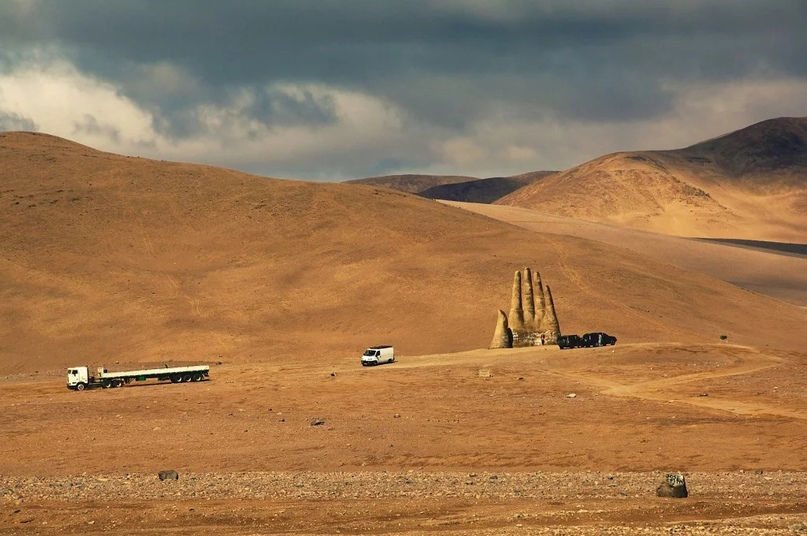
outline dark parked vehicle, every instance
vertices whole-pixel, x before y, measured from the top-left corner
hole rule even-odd
[[[557,337],[557,343],[560,349],[573,348],[577,348],[582,346],[583,342],[582,338],[575,334],[570,335],[565,335]]]
[[[596,347],[608,345],[614,345],[617,341],[616,337],[600,332],[595,332],[593,333],[587,333],[583,335],[582,339],[584,347]]]
[[[557,343],[560,349],[588,347],[596,347],[616,344],[617,338],[602,332],[596,332],[594,333],[586,333],[581,337],[575,334],[559,336],[557,339]]]

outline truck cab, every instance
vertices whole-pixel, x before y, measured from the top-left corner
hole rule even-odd
[[[72,367],[67,370],[67,385],[68,389],[83,390],[91,383],[91,378],[89,375],[89,370],[87,366],[79,366],[77,367]]]

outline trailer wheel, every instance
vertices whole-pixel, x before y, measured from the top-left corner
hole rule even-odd
[[[83,391],[85,388],[86,387],[84,383],[83,382],[79,382],[78,384],[77,382],[76,389],[78,391]]]
[[[181,381],[181,377],[178,375],[175,374],[170,376],[170,381],[173,383],[177,383]]]
[[[192,379],[192,375],[189,373],[182,375],[182,382],[190,382]]]
[[[124,380],[120,379],[115,379],[117,380],[113,380],[112,385],[113,389],[114,388],[122,387],[124,383]]]
[[[110,387],[110,382],[107,380],[103,380],[101,386],[102,384],[102,388],[106,389]]]
[[[197,382],[201,381],[202,377],[202,374],[197,372],[192,375],[191,381],[196,382]]]

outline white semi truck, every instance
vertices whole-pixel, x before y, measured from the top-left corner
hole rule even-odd
[[[91,375],[88,366],[78,366],[67,369],[67,388],[80,391],[90,387],[100,386],[104,388],[120,387],[133,381],[143,381],[152,378],[162,381],[169,380],[173,383],[186,382],[197,382],[209,376],[209,365],[197,365],[195,366],[173,367],[115,372],[108,372],[106,368],[98,367],[96,376]]]

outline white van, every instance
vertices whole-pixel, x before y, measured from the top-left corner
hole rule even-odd
[[[382,363],[391,363],[395,361],[393,346],[387,345],[381,346],[374,346],[367,349],[361,357],[362,366],[375,365]]]

